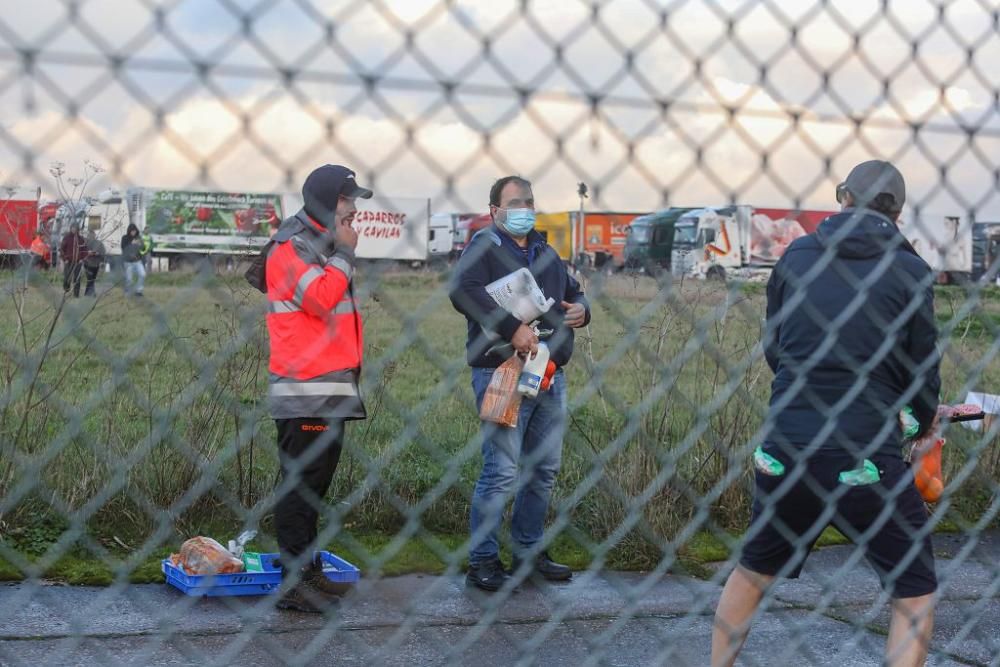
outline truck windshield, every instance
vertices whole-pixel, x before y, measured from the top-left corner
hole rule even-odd
[[[628,241],[632,243],[639,244],[648,243],[650,239],[651,226],[643,224],[637,225],[634,223],[629,226]]]
[[[675,227],[674,241],[675,245],[694,245],[697,240],[697,224],[695,220],[689,219],[683,219],[678,221]]]

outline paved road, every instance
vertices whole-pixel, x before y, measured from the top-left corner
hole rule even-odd
[[[276,611],[262,598],[192,599],[162,585],[97,588],[19,584],[0,587],[0,665],[178,665],[211,664],[278,665],[288,663],[315,665],[545,665],[704,665],[708,662],[711,616],[725,571],[723,566],[713,581],[632,573],[580,573],[571,584],[525,583],[506,596],[488,596],[466,589],[460,576],[411,576],[364,581],[329,619]],[[741,665],[879,665],[889,615],[874,575],[864,563],[851,563],[850,547],[832,547],[813,554],[801,579],[780,584],[766,611],[756,620]],[[990,533],[973,545],[956,536],[938,536],[935,543],[943,587],[930,665],[1000,665],[1000,534]]]

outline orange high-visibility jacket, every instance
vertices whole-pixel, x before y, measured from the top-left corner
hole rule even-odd
[[[352,290],[352,277],[355,259],[353,251],[341,247],[328,256],[328,232],[303,212],[284,220],[272,239],[274,243],[267,257],[266,276],[268,303],[267,323],[270,340],[270,360],[269,409],[274,419],[307,418],[363,419],[366,415],[358,386],[363,350],[362,324]]]
[[[47,243],[40,237],[36,236],[31,243],[30,249],[33,254],[37,255],[47,262],[50,260],[51,252]]]

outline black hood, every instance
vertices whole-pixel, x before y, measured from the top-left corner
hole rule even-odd
[[[372,190],[360,187],[355,180],[355,173],[342,165],[324,165],[311,172],[304,183],[302,191],[305,211],[314,220],[327,229],[332,229],[335,223],[337,207],[340,197],[355,199],[372,197]]]
[[[895,223],[887,217],[877,212],[866,209],[852,208],[826,218],[817,228],[815,235],[820,244],[826,247],[835,246],[837,256],[860,259],[877,257],[896,247],[900,247],[912,253],[917,254],[899,231]]]

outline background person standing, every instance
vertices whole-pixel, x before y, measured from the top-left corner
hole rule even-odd
[[[32,266],[40,269],[47,270],[50,268],[51,256],[51,251],[46,238],[41,231],[37,231],[33,239],[30,248],[32,259]]]
[[[65,293],[69,293],[72,284],[73,297],[80,297],[81,270],[84,261],[88,254],[87,243],[80,233],[80,224],[75,222],[70,225],[70,230],[64,237],[60,245],[60,257],[64,264],[64,274],[63,287]]]
[[[86,281],[85,296],[96,296],[95,283],[106,255],[106,249],[104,245],[97,237],[95,231],[89,230],[86,243],[88,252],[84,262],[84,268],[86,275]]]
[[[141,233],[142,244],[141,247],[141,256],[144,268],[146,272],[152,271],[152,255],[154,244],[151,234],[148,228]]]
[[[134,288],[134,294],[139,297],[143,296],[145,273],[142,251],[143,243],[138,227],[134,224],[130,224],[121,240],[121,248],[125,279],[125,288],[126,297]]]

